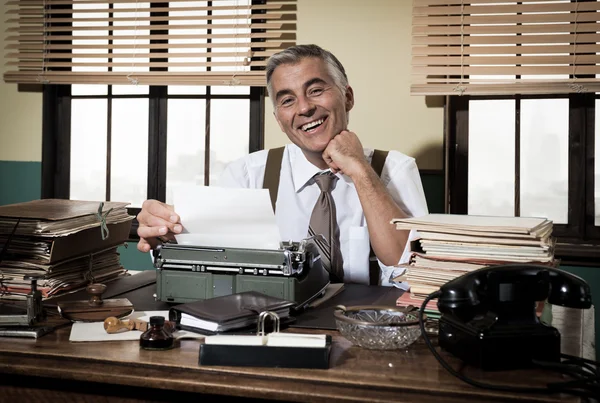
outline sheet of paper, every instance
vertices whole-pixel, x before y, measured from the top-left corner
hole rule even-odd
[[[119,333],[110,334],[105,331],[103,321],[101,322],[77,322],[73,323],[69,339],[72,342],[116,341],[133,340],[139,340],[142,332],[137,330],[124,331]],[[168,311],[141,311],[133,313],[121,320],[136,319],[140,319],[148,322],[151,316],[164,316],[168,321]],[[174,339],[191,338],[204,338],[205,336],[197,333],[179,330],[173,333]]]
[[[210,186],[179,186],[173,190],[174,209],[180,216],[184,230],[182,234],[176,235],[177,244],[203,246],[247,248],[254,249],[280,249],[281,238],[272,207],[268,190],[262,189],[226,188]]]

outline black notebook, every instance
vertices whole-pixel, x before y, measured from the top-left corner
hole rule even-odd
[[[169,311],[169,319],[177,323],[182,329],[191,330],[197,330],[216,333],[249,327],[257,324],[259,314],[264,311],[271,311],[276,313],[281,320],[289,317],[291,308],[295,306],[295,302],[273,297],[253,291],[239,293],[186,303],[172,307]]]

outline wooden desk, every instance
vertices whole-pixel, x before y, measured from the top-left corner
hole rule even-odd
[[[70,327],[64,327],[37,340],[0,338],[0,400],[13,401],[32,400],[47,401],[54,399],[65,401],[198,401],[198,394],[234,396],[237,401],[260,401],[264,400],[303,401],[385,402],[397,401],[446,402],[482,401],[579,401],[573,397],[564,395],[524,395],[492,391],[473,387],[455,378],[441,367],[422,340],[402,351],[373,351],[351,346],[349,342],[335,331],[331,331],[334,341],[329,370],[289,369],[199,366],[198,362],[199,340],[181,340],[175,349],[167,351],[152,351],[140,350],[137,342],[109,342],[69,343]],[[539,370],[523,370],[507,372],[487,373],[470,368],[463,368],[465,374],[480,381],[511,386],[542,386],[546,383],[561,380],[556,374]],[[461,361],[442,353],[454,368],[461,368]],[[315,330],[293,329],[297,331],[311,332]]]

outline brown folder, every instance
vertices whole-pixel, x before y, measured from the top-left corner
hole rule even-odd
[[[33,219],[54,221],[74,218],[89,215],[95,215],[98,211],[100,201],[89,201],[61,199],[41,199],[31,201],[0,206],[0,217]],[[131,203],[105,201],[103,206],[102,213],[104,214],[111,209],[117,209],[125,207]]]
[[[128,214],[126,207],[129,203],[121,202],[88,201],[76,200],[53,199],[41,199],[28,202],[0,206],[0,234],[13,234],[19,236],[35,236],[54,237],[68,235],[91,228],[97,227],[104,223],[113,224],[130,221],[135,217]],[[97,215],[102,205],[102,216]]]
[[[53,263],[76,256],[92,253],[106,249],[111,246],[123,245],[128,239],[133,219],[115,224],[107,224],[109,234],[107,238],[103,240],[101,236],[101,231],[100,227],[90,228],[71,235],[53,238],[52,246],[50,252],[48,263]]]

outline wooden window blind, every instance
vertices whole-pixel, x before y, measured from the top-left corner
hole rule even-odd
[[[600,1],[575,0],[413,0],[411,95],[486,95],[551,94],[600,91],[600,80],[596,77],[600,72]]]
[[[264,67],[269,56],[295,44],[296,0],[222,0],[202,1],[180,0],[163,1],[155,0],[138,1],[132,0],[8,0],[7,5],[7,34],[5,52],[7,71],[4,75],[4,82],[12,83],[91,84],[196,85],[232,85],[265,86]]]

